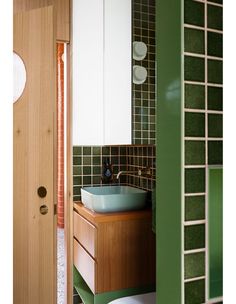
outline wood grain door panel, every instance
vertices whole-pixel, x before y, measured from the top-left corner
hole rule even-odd
[[[14,227],[14,258],[14,304],[43,304],[56,303],[56,254],[55,250],[56,238],[54,207],[56,201],[55,184],[56,168],[55,164],[56,156],[55,138],[56,134],[55,116],[56,104],[55,86],[56,74],[55,69],[56,55],[55,50],[56,44],[54,27],[53,6],[21,13],[14,14],[14,50],[24,61],[26,68],[26,85],[22,95],[14,105],[13,113],[14,117],[14,142],[13,146],[14,152],[14,203],[13,207]],[[43,185],[47,190],[46,198],[40,198],[37,193],[37,188]],[[47,205],[49,212],[43,216],[40,212],[40,205]]]

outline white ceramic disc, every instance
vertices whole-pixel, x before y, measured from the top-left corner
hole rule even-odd
[[[146,68],[141,66],[135,65],[133,67],[133,83],[137,84],[141,84],[144,83],[147,77],[147,72]]]
[[[13,102],[16,102],[21,96],[24,90],[26,82],[26,71],[24,63],[20,56],[14,52],[13,53]]]
[[[134,59],[139,61],[144,59],[147,53],[147,47],[145,43],[140,41],[134,41],[133,44],[133,57]]]

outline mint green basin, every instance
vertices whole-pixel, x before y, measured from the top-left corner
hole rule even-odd
[[[84,206],[96,212],[100,212],[105,213],[122,211],[142,209],[145,206],[147,194],[147,191],[142,190],[134,187],[128,186],[103,186],[99,187],[85,187],[81,189],[81,199]]]

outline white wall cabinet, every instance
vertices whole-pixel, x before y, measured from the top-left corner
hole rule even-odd
[[[131,44],[132,40],[131,33],[131,0],[73,0],[73,25],[72,54],[73,120],[73,145],[100,145],[131,144],[131,96],[132,92],[131,71],[132,58],[131,57]]]

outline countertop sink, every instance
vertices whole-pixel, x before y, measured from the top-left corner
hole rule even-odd
[[[81,199],[84,206],[96,212],[100,212],[104,213],[124,211],[141,209],[145,206],[147,194],[147,191],[133,187],[129,186],[99,186],[97,187],[83,187],[81,190]]]

